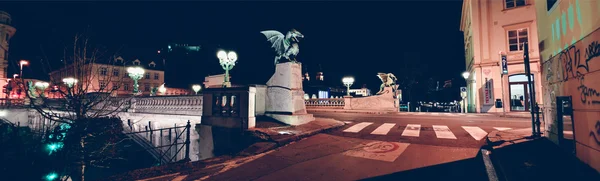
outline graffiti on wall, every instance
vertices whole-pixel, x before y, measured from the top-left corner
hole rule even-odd
[[[579,80],[579,85],[577,89],[580,93],[580,101],[584,104],[600,104],[600,92],[596,89],[588,86],[585,82],[585,74],[590,73],[590,62],[596,60],[595,58],[600,56],[600,43],[597,41],[592,41],[587,47],[584,51],[585,51],[584,57],[582,57],[581,50],[577,46],[573,45],[568,48],[559,55],[559,61],[563,63],[562,71],[563,69],[562,76],[563,81],[566,81],[570,78],[575,78]]]
[[[595,140],[596,144],[600,145],[600,120],[598,120],[595,125],[595,129],[597,130],[593,131],[595,130],[590,131],[589,135]]]
[[[579,79],[580,82],[580,86],[576,89],[580,91],[580,99],[583,104],[600,104],[600,92],[597,92],[599,91],[595,89],[587,86],[584,82],[584,76],[581,76]]]

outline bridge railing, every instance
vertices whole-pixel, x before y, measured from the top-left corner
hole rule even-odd
[[[306,99],[305,102],[306,107],[321,108],[326,108],[343,109],[345,105],[345,101],[344,98],[321,98],[317,99]]]
[[[14,99],[0,98],[0,108],[18,107],[23,107],[24,105],[24,99]]]
[[[202,95],[184,95],[180,96],[163,96],[141,97],[136,97],[131,100],[131,107],[129,108],[129,112],[148,113],[170,114],[185,115],[202,115],[203,99]]]

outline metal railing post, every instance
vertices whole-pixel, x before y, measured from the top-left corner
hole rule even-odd
[[[185,158],[187,160],[189,160],[189,156],[190,140],[190,129],[191,127],[189,119],[186,126],[187,131],[186,129],[186,138],[185,145],[186,143]]]
[[[150,133],[150,141],[154,146],[153,136],[153,132],[151,124],[151,121],[148,121],[148,125]]]

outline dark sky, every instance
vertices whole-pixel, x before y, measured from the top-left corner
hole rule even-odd
[[[149,57],[170,42],[175,42],[202,45],[201,58],[187,62],[186,71],[166,72],[183,78],[172,84],[180,85],[203,82],[203,77],[209,74],[223,73],[215,54],[219,48],[234,50],[238,53],[238,63],[231,72],[233,83],[245,84],[250,83],[265,84],[274,71],[273,58],[275,54],[260,31],[274,29],[285,33],[293,27],[306,36],[300,43],[299,60],[312,71],[316,71],[320,65],[329,83],[341,85],[341,77],[348,75],[355,76],[357,86],[365,84],[375,91],[381,82],[376,76],[378,72],[389,72],[400,75],[404,61],[411,61],[426,67],[421,78],[425,80],[431,77],[438,80],[456,79],[455,86],[464,84],[460,75],[464,68],[464,54],[462,34],[459,30],[462,1],[449,1],[348,2],[107,2],[103,3],[83,2],[64,2],[56,3],[34,2],[12,2],[0,4],[1,9],[11,14],[17,31],[10,44],[9,71],[17,71],[16,62],[20,59],[32,60],[32,66],[25,68],[24,74],[42,78],[49,71],[35,65],[41,61],[50,62],[61,61],[63,47],[70,42],[76,33],[89,32],[94,42],[110,49],[141,57]],[[418,54],[419,60],[407,60],[405,54]]]

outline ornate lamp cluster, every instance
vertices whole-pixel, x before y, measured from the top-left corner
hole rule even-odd
[[[237,54],[233,51],[225,52],[227,51],[222,50],[217,53],[217,55],[220,64],[225,71],[225,75],[223,85],[223,87],[230,87],[231,85],[229,81],[229,70],[230,70],[234,67],[238,57],[237,58]]]
[[[343,84],[347,87],[347,96],[350,96],[350,91],[349,93],[350,87],[354,82],[354,78],[352,77],[344,77],[342,80]]]

